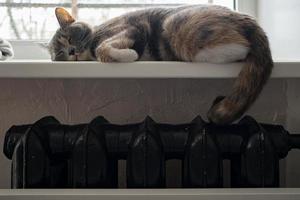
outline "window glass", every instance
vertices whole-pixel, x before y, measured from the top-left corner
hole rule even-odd
[[[54,8],[60,6],[66,7],[70,11],[72,10],[79,20],[85,21],[93,25],[98,25],[111,18],[130,11],[141,9],[148,7],[163,6],[177,6],[183,4],[197,4],[212,3],[226,6],[233,9],[234,5],[234,0],[53,0],[49,1],[41,0],[0,0],[0,37],[7,39],[32,39],[30,40],[48,39],[52,36],[58,27],[58,24],[54,12]]]

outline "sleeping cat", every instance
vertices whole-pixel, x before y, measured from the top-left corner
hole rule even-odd
[[[238,61],[244,61],[245,63],[234,84],[233,91],[226,97],[217,98],[208,112],[208,119],[217,124],[229,124],[241,116],[255,100],[261,91],[272,71],[273,63],[267,37],[264,32],[252,18],[246,15],[238,13],[224,7],[212,5],[194,5],[171,8],[153,8],[132,12],[112,19],[99,26],[92,27],[85,23],[76,21],[64,8],[56,8],[55,12],[60,26],[50,42],[49,47],[52,60],[59,61],[96,60],[103,62],[133,62],[138,60],[175,61],[222,63]]]

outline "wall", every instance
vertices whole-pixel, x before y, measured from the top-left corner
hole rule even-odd
[[[233,81],[231,80],[204,80],[182,79],[149,80],[145,79],[125,80],[127,79],[103,80],[92,79],[88,80],[49,80],[29,80],[15,79],[17,80],[0,79],[0,144],[2,149],[5,132],[12,124],[22,124],[31,123],[40,118],[46,115],[55,115],[62,123],[78,123],[87,122],[98,115],[103,115],[110,121],[114,123],[124,123],[137,122],[143,120],[146,115],[149,115],[159,122],[177,123],[190,122],[195,116],[199,114],[205,118],[205,114],[216,95],[225,94],[229,91]],[[252,115],[258,120],[262,122],[271,122],[284,124],[286,119],[286,110],[287,106],[286,91],[286,81],[282,80],[271,80],[258,100],[248,113]],[[0,153],[0,188],[8,188],[10,184],[10,162]],[[169,179],[170,185],[176,185],[178,179]],[[168,165],[174,171],[178,171],[174,165]],[[282,182],[285,182],[285,173],[281,173],[283,174]],[[291,173],[290,177],[295,175]]]

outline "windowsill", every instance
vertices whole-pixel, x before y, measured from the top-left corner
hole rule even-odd
[[[0,62],[0,78],[233,78],[237,76],[243,64],[244,63],[217,64],[201,63],[173,62],[146,62],[124,63],[110,63],[88,62],[54,62],[47,60],[13,60],[9,61]],[[275,62],[275,66],[272,74],[272,78],[300,78],[300,61],[281,61],[279,62]]]

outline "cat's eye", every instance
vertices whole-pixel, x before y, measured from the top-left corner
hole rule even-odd
[[[62,51],[58,51],[60,52],[56,53],[56,56],[60,56],[63,55],[64,52]]]
[[[62,50],[58,52],[55,54],[55,55],[54,59],[51,60],[60,61],[66,60],[66,58],[64,54],[64,51]]]
[[[69,38],[68,41],[70,45],[72,41],[72,38]]]

